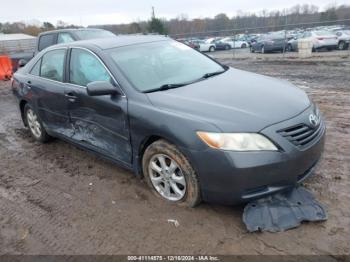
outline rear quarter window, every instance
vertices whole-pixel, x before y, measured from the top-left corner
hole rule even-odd
[[[40,74],[41,60],[40,58],[32,68],[30,72],[30,74],[36,76],[40,76]]]
[[[41,64],[40,75],[41,77],[61,82],[63,81],[64,70],[64,66],[66,50],[64,49],[57,49],[59,50],[55,50],[49,51],[43,55]]]

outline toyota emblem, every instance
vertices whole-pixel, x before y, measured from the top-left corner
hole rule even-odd
[[[309,117],[309,122],[310,122],[312,126],[316,127],[319,123],[320,121],[320,117],[319,117],[314,114],[310,114]]]

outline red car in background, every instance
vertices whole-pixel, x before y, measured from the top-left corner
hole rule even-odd
[[[198,50],[200,49],[200,45],[199,44],[187,39],[177,39],[177,41],[187,45],[194,49]]]

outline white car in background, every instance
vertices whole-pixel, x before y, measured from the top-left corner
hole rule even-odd
[[[348,48],[350,43],[350,30],[338,30],[340,31],[336,31],[335,33],[338,38],[338,49],[340,50],[344,50]]]
[[[249,46],[248,42],[240,38],[236,39],[233,37],[227,37],[225,38],[224,38],[220,40],[221,42],[229,44],[231,47],[232,48],[247,48]]]
[[[208,40],[204,41],[206,40],[199,40],[193,41],[198,44],[199,44],[199,51],[204,52],[211,52],[215,51],[215,43],[214,43],[208,39]]]
[[[317,51],[319,49],[325,48],[328,50],[332,50],[337,48],[338,44],[338,40],[337,36],[333,33],[329,31],[323,30],[320,30],[316,31],[306,31],[301,38],[301,39],[305,39],[310,40],[313,44],[313,51]]]

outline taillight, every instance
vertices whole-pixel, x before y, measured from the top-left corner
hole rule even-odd
[[[11,85],[11,89],[13,90],[18,89],[18,82],[13,78],[15,77],[11,77],[10,81]]]

